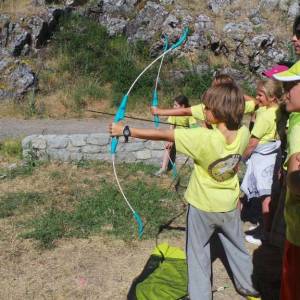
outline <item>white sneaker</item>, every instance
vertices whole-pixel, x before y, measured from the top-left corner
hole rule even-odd
[[[256,238],[255,238],[251,235],[245,235],[245,237],[246,241],[252,244],[258,245],[258,246],[262,245],[262,241],[260,239]]]
[[[254,225],[251,225],[248,230],[249,231],[251,231],[255,229],[259,226],[259,223],[258,223]]]

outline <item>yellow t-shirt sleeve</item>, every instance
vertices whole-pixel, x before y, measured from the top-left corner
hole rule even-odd
[[[291,141],[289,147],[289,154],[288,152],[289,157],[294,154],[300,152],[300,123],[299,125],[295,125],[291,130],[289,134],[289,140]]]
[[[258,115],[254,124],[254,126],[251,132],[251,136],[252,135],[258,138],[258,139],[262,139],[270,130],[271,129],[271,125],[269,121],[262,116],[260,114],[259,117]]]
[[[251,113],[255,111],[255,107],[256,105],[254,100],[248,100],[250,101],[245,101],[245,105],[244,114],[246,114]]]
[[[189,122],[189,127],[193,128],[196,127],[197,127],[197,122],[195,118],[191,116],[190,118],[189,116],[188,124]]]
[[[192,115],[195,119],[203,121],[205,120],[204,111],[205,105],[203,104],[199,104],[197,105],[191,106]]]
[[[195,160],[200,157],[203,150],[203,147],[205,147],[205,142],[204,144],[206,134],[204,133],[208,130],[205,128],[192,128],[190,129],[175,129],[175,141],[176,149],[177,151],[190,157]]]
[[[176,123],[175,120],[175,116],[169,116],[167,120],[168,123],[172,124],[172,125]]]

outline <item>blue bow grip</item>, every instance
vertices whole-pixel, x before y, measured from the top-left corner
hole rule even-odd
[[[120,121],[124,119],[125,115],[126,107],[127,107],[128,95],[126,95],[128,94],[124,95],[121,101],[121,103],[114,118],[114,123],[118,123]],[[118,143],[118,139],[117,137],[113,137],[111,141],[111,154],[115,154],[116,152],[117,147]]]
[[[188,33],[189,31],[188,27],[185,27],[183,33],[177,42],[171,46],[172,49],[176,49],[178,47],[182,45],[187,38]]]
[[[152,104],[152,106],[157,108],[158,106],[158,94],[156,88],[153,93]],[[157,128],[159,127],[160,120],[158,116],[158,115],[155,114],[154,117],[154,121],[156,129]]]

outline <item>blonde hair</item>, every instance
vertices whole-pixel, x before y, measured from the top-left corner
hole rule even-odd
[[[229,130],[237,130],[241,125],[245,107],[244,95],[235,83],[226,83],[224,84],[217,85],[209,88],[204,95],[203,102],[207,109],[211,110],[215,118],[220,122],[224,122]]]
[[[276,103],[280,104],[283,100],[283,89],[282,84],[280,81],[276,81],[272,79],[269,79],[265,80],[261,80],[257,82],[257,87],[262,89],[267,97],[269,98],[273,98],[273,96],[276,100]]]

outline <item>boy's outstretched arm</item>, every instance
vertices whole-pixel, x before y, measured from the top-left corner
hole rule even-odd
[[[174,142],[174,130],[170,129],[169,130],[153,129],[148,129],[136,128],[130,127],[131,136],[135,138],[143,139],[148,140],[160,140],[165,141]],[[124,125],[121,123],[111,123],[109,126],[109,132],[111,136],[122,136],[123,134]]]
[[[294,154],[289,158],[288,165],[287,184],[289,188],[292,193],[298,196],[300,196],[300,152]]]
[[[192,112],[191,107],[183,107],[177,108],[163,109],[155,107],[151,107],[151,111],[152,115],[167,116],[192,116]]]

